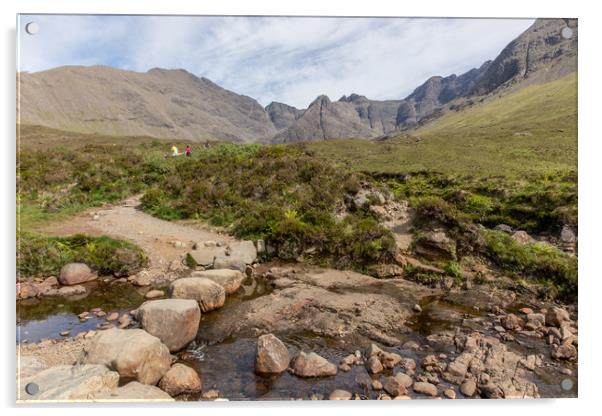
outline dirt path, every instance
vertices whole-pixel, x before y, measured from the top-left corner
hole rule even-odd
[[[52,224],[42,229],[44,233],[57,236],[83,233],[95,236],[106,235],[135,243],[144,249],[149,257],[150,262],[149,269],[153,271],[165,271],[173,260],[179,260],[183,254],[189,251],[195,242],[210,240],[228,242],[235,240],[226,234],[217,231],[205,225],[191,224],[181,224],[167,221],[156,218],[137,209],[140,197],[132,197],[117,205],[91,209],[67,220]]]

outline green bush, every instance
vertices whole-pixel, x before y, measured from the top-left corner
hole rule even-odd
[[[335,218],[337,209],[349,194],[359,189],[360,177],[339,166],[308,154],[298,147],[223,144],[216,146],[192,160],[179,164],[146,192],[142,200],[143,210],[167,219],[182,218],[201,218],[209,220],[213,224],[227,227],[239,238],[267,240],[275,248],[277,256],[284,259],[295,259],[307,252],[338,265],[352,266],[391,259],[395,243],[389,230],[382,228],[368,210],[360,210],[340,219]]]
[[[65,264],[73,262],[81,262],[86,264],[101,275],[127,276],[138,272],[148,264],[148,260],[142,249],[131,243],[106,237],[95,237],[79,234],[68,237],[50,237],[22,232],[18,237],[17,244],[17,273],[21,276],[43,276],[58,275],[61,269]]]
[[[506,269],[513,272],[518,276],[530,278],[538,281],[552,283],[559,289],[560,295],[573,299],[577,296],[578,273],[577,266],[577,259],[548,244],[541,243],[521,244],[517,242],[504,232],[488,230],[483,232],[487,247],[486,253],[493,262]]]

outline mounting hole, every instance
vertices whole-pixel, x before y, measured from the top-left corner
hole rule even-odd
[[[561,381],[561,388],[566,391],[568,391],[572,389],[574,384],[572,380],[568,378],[566,378]]]
[[[25,31],[30,35],[34,35],[38,33],[39,31],[39,25],[35,22],[28,22],[25,27]]]
[[[564,27],[561,32],[561,36],[565,39],[570,39],[573,35],[573,30],[569,27]]]
[[[39,386],[35,383],[31,382],[33,383],[28,383],[25,387],[25,391],[30,395],[34,395],[38,393],[39,390]]]

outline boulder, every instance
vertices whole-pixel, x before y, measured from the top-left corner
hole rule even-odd
[[[413,386],[414,393],[415,392],[421,394],[429,395],[432,397],[436,397],[438,393],[437,387],[434,385],[430,383],[426,382],[415,382]]]
[[[191,277],[203,277],[213,281],[223,287],[228,295],[235,293],[240,287],[244,279],[243,273],[237,270],[227,269],[212,269],[214,270],[196,271],[192,273]]]
[[[508,234],[512,234],[514,231],[515,230],[511,227],[505,224],[498,224],[494,229],[498,231],[502,231]]]
[[[468,397],[472,397],[476,394],[477,388],[476,382],[473,380],[467,380],[462,383],[460,387],[460,391],[463,395]]]
[[[302,351],[295,359],[292,367],[295,375],[302,377],[313,377],[334,376],[337,372],[337,366],[314,352],[308,354]]]
[[[180,394],[188,394],[197,393],[202,390],[202,384],[201,379],[195,370],[183,364],[175,363],[168,371],[159,382],[159,387],[171,396],[176,396]]]
[[[417,254],[429,260],[453,260],[456,256],[456,243],[448,237],[443,231],[431,231],[421,236],[416,240],[414,249]]]
[[[98,399],[102,401],[150,401],[175,401],[166,392],[155,386],[144,384],[134,381],[120,387],[116,388],[109,393],[100,395]]]
[[[513,234],[511,236],[513,240],[520,244],[531,244],[536,242],[536,240],[531,237],[527,232],[520,230],[522,231],[517,231]]]
[[[402,358],[399,354],[388,352],[382,352],[379,356],[380,360],[383,365],[384,368],[391,369],[401,362]]]
[[[224,305],[226,293],[222,286],[207,278],[201,277],[190,277],[175,280],[170,286],[169,292],[171,297],[177,299],[192,299],[198,302],[203,313],[222,307]]]
[[[329,400],[351,400],[352,396],[352,393],[348,392],[349,391],[337,389],[332,392],[329,396]]]
[[[280,373],[286,370],[290,361],[289,353],[285,345],[277,337],[272,334],[267,334],[259,337],[257,341],[255,365],[255,369],[258,374],[267,373],[269,374]]]
[[[385,383],[383,385],[384,390],[388,393],[393,397],[395,397],[407,394],[406,388],[398,378],[393,376],[390,376],[385,379]]]
[[[201,312],[197,301],[190,299],[164,299],[160,300],[153,300],[145,302],[139,307],[137,316],[143,329],[150,334],[158,338],[169,348],[170,352],[174,352],[178,351],[195,339],[198,331],[201,316]]]
[[[214,262],[215,257],[225,256],[225,249],[222,247],[215,247],[217,246],[210,247],[204,246],[200,246],[193,250],[188,253],[188,254],[197,265],[204,266],[211,266]]]
[[[412,377],[404,373],[396,373],[395,377],[400,383],[402,385],[406,388],[408,388],[412,386],[413,382]]]
[[[548,326],[561,327],[563,322],[567,322],[571,320],[570,319],[569,313],[565,310],[559,307],[552,307],[548,309],[548,310],[545,316],[545,324]]]
[[[237,242],[233,242],[228,245],[227,251],[230,257],[241,261],[247,264],[251,264],[255,262],[257,258],[257,249],[252,241],[241,241]]]
[[[39,287],[32,281],[25,281],[16,283],[16,296],[18,300],[32,298],[38,296],[40,293]]]
[[[502,317],[500,321],[502,326],[506,329],[509,330],[519,330],[522,324],[521,319],[517,316],[514,314],[510,313]]]
[[[155,385],[171,366],[171,357],[168,347],[156,337],[141,329],[122,329],[112,328],[105,331],[99,332],[84,347],[84,355],[83,362],[87,364],[102,364],[118,372],[121,377],[134,378],[141,383]]]
[[[245,271],[247,264],[243,261],[239,259],[228,256],[217,256],[213,264],[214,269],[225,269],[236,270],[241,272]]]
[[[58,279],[61,284],[69,286],[79,284],[97,279],[97,275],[91,271],[91,270],[86,264],[82,263],[68,263],[61,268],[60,274]]]
[[[118,386],[119,376],[118,372],[110,371],[105,365],[60,365],[45,369],[32,376],[20,378],[18,385],[18,400],[88,400],[107,393]],[[26,387],[31,383],[37,385],[38,391],[34,394],[28,393]]]
[[[563,344],[556,347],[553,347],[551,353],[552,358],[564,360],[572,360],[576,359],[577,355],[577,349],[573,345],[569,344]]]
[[[369,373],[373,374],[377,374],[381,373],[384,369],[384,368],[381,362],[377,356],[372,356],[367,360],[366,364],[366,368]]]

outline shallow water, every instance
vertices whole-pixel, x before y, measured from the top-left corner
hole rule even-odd
[[[97,318],[92,313],[86,322],[80,322],[78,315],[84,311],[88,311],[96,307],[101,307],[107,314],[118,311],[120,315],[138,307],[144,300],[144,294],[150,289],[146,288],[138,288],[126,283],[112,283],[93,282],[84,284],[87,294],[68,298],[57,297],[38,299],[28,299],[17,303],[17,321],[16,342],[26,341],[35,342],[45,339],[59,339],[63,337],[58,333],[69,330],[71,336],[75,335],[80,332],[96,329],[96,325],[107,321],[103,318]]]
[[[224,308],[202,315],[201,329],[196,341],[190,345],[187,351],[178,354],[179,361],[193,367],[202,375],[204,390],[218,389],[222,396],[234,400],[289,400],[327,397],[334,389],[346,389],[365,398],[376,399],[380,392],[360,387],[355,378],[368,376],[365,366],[352,366],[349,372],[339,371],[336,376],[304,379],[285,372],[276,376],[261,376],[254,373],[256,337],[231,337],[221,342],[211,344],[203,336],[202,328],[211,326],[212,322],[227,315],[230,309],[241,303],[271,293],[271,287],[262,280],[249,278],[243,282],[241,291],[227,298]],[[144,303],[144,294],[149,288],[136,288],[128,284],[87,283],[88,294],[73,299],[53,298],[20,302],[17,311],[17,342],[25,341],[34,342],[47,338],[52,339],[62,338],[58,332],[69,330],[71,336],[81,332],[96,328],[97,324],[105,322],[104,318],[91,317],[88,321],[81,323],[77,314],[100,306],[106,313],[115,312],[126,313]],[[461,325],[474,325],[473,329],[488,335],[495,333],[490,325],[482,325],[485,314],[467,306],[450,303],[437,296],[424,297],[421,302],[422,312],[412,316],[407,325],[411,330],[406,336],[406,340],[413,340],[424,346],[426,336],[442,331],[453,331]],[[353,337],[336,339],[301,332],[293,334],[277,334],[287,346],[292,357],[302,350],[316,352],[337,365],[342,358],[366,346]],[[556,367],[539,369],[532,374],[542,397],[575,397],[577,393],[577,379],[576,366],[571,366],[574,372],[573,376],[564,376],[559,371],[560,365],[555,363]],[[517,342],[507,343],[508,347],[526,354],[540,353],[549,354],[543,340],[517,336]],[[426,354],[444,352],[453,358],[454,353],[450,351],[416,351],[399,347],[385,349],[420,362]],[[385,292],[401,301],[408,302],[408,294],[385,282],[372,290]],[[570,379],[574,386],[569,390],[563,390],[560,386],[563,379]],[[200,400],[199,395],[178,396],[178,400]],[[390,371],[378,376],[369,376],[383,382]],[[450,385],[441,380],[438,387],[441,392]],[[463,397],[455,386],[457,397]],[[426,398],[410,393],[415,398]]]

